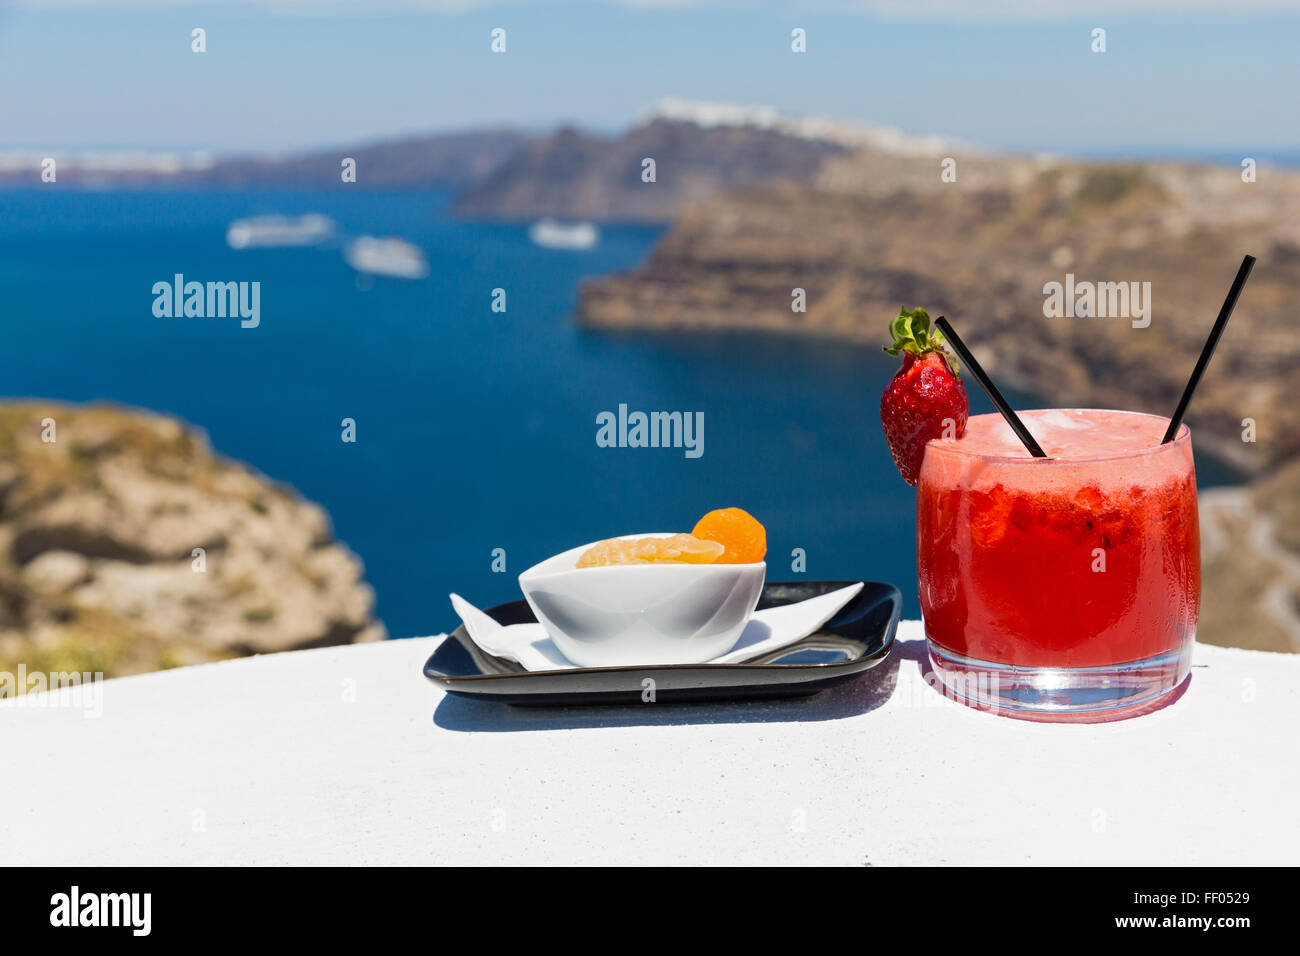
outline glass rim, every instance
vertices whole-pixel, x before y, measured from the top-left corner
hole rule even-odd
[[[926,443],[926,453],[950,454],[970,461],[1059,466],[1097,463],[1112,461],[1129,461],[1173,450],[1190,443],[1191,433],[1189,426],[1185,422],[1180,425],[1178,433],[1173,441],[1139,448],[1131,451],[1095,456],[1059,458],[1040,458],[1029,456],[990,455],[961,449],[959,439],[953,444],[941,445],[933,438]],[[1020,414],[1054,411],[1077,412],[1102,412],[1148,418],[1169,423],[1170,417],[1122,409],[1072,408],[1043,408],[1022,410]],[[988,414],[1001,418],[1000,412],[995,411]]]

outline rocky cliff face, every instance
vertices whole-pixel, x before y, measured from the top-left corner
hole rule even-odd
[[[373,591],[363,582],[360,561],[333,538],[325,511],[237,463],[215,456],[202,436],[172,418],[102,406],[75,406],[43,401],[0,405],[0,670],[101,672],[111,676],[251,654],[383,638],[383,626],[373,618]]]
[[[1296,462],[1243,488],[1209,490],[1200,495],[1204,597],[1197,635],[1202,642],[1277,651],[1300,651],[1300,462]]]
[[[636,126],[617,137],[598,137],[569,128],[535,139],[520,149],[492,173],[470,185],[458,198],[454,210],[465,217],[522,221],[548,216],[575,219],[667,222],[688,205],[725,189],[783,178],[802,180],[813,176],[827,157],[847,152],[842,145],[827,140],[804,138],[778,130],[736,126],[705,127],[693,122],[659,119]],[[655,181],[643,182],[643,162],[647,157],[655,161]]]
[[[1265,169],[1256,183],[1244,184],[1236,170],[1175,166],[1105,166],[993,157],[959,159],[957,183],[939,182],[939,156],[918,160],[866,153],[829,163],[812,185],[774,184],[729,193],[689,208],[643,266],[628,274],[592,281],[581,291],[580,320],[590,327],[772,331],[877,343],[901,304],[947,314],[998,380],[1043,396],[1052,404],[1132,407],[1169,414],[1245,251],[1260,259],[1189,418],[1201,442],[1250,470],[1263,470],[1300,453],[1300,404],[1290,399],[1300,388],[1300,335],[1295,334],[1294,303],[1300,299],[1300,176]],[[1150,282],[1150,325],[1137,329],[1127,317],[1045,317],[1045,283],[1066,281],[1067,273],[1080,282]],[[807,313],[791,311],[792,289],[806,289]],[[1257,442],[1242,442],[1243,418],[1255,421]]]

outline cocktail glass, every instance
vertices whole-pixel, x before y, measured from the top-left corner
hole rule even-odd
[[[1169,419],[1129,412],[1094,410],[1052,410],[1021,413],[1050,459],[1032,459],[997,415],[972,416],[964,439],[930,442],[919,477],[917,505],[919,591],[931,663],[946,693],[974,706],[1028,719],[1068,721],[1110,720],[1152,708],[1187,677],[1200,600],[1200,556],[1195,474],[1189,429],[1183,427],[1174,442],[1159,444]]]

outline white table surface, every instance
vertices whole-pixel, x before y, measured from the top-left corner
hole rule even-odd
[[[1190,686],[1176,704],[1134,720],[1087,726],[1033,724],[976,712],[942,697],[923,680],[919,623],[905,622],[890,660],[853,682],[801,701],[528,710],[447,697],[419,672],[439,637],[263,656],[105,682],[99,718],[84,708],[0,703],[0,749],[6,768],[0,794],[0,843],[5,864],[825,863],[830,864],[1295,864],[1300,857],[1296,731],[1300,707],[1300,656],[1198,647]]]

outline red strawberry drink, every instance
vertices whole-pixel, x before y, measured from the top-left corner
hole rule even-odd
[[[1136,710],[1175,688],[1187,674],[1200,600],[1200,560],[1195,477],[1189,431],[1184,427],[1175,442],[1160,444],[1168,419],[1122,411],[1054,410],[1022,412],[1021,417],[1049,458],[1034,460],[998,414],[970,417],[962,437],[930,440],[920,468],[917,505],[919,593],[932,664],[946,688],[963,699],[1017,716],[1057,720],[1102,720]]]

